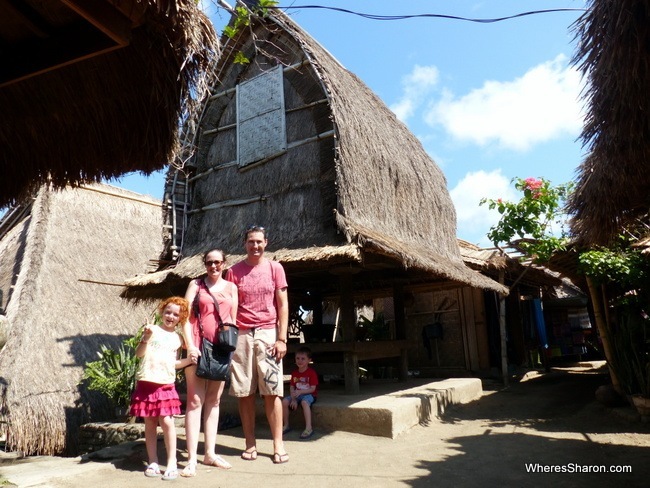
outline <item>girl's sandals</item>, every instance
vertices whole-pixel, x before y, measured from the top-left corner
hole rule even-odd
[[[305,429],[300,435],[300,439],[305,440],[311,438],[313,434],[313,430],[311,429]]]
[[[253,461],[257,459],[257,452],[255,448],[254,447],[251,451],[245,450],[247,451],[242,452],[241,457],[244,460],[249,461]]]
[[[273,456],[273,463],[276,464],[280,464],[287,463],[289,460],[289,456],[287,453],[281,454],[276,452]]]
[[[196,469],[197,465],[196,461],[190,461],[181,472],[180,475],[183,477],[192,477],[196,476]]]
[[[162,476],[162,480],[174,480],[178,478],[179,475],[176,464],[168,467]]]
[[[231,469],[232,465],[225,460],[225,459],[218,455],[216,455],[213,459],[205,457],[203,463],[203,464],[216,467],[222,469]]]
[[[144,473],[146,477],[158,477],[162,474],[157,463],[153,462],[148,465]]]

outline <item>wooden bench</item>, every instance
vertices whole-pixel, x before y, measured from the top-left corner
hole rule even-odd
[[[407,348],[415,346],[414,341],[406,340],[388,340],[384,341],[327,342],[301,343],[288,343],[288,353],[295,353],[300,347],[305,346],[310,348],[313,354],[317,355],[320,362],[331,363],[337,362],[343,366],[346,393],[359,393],[359,379],[358,375],[359,361],[395,357],[399,357],[399,379],[405,381],[408,376]]]

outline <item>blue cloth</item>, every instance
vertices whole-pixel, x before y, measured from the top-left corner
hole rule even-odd
[[[533,300],[533,315],[535,323],[537,328],[538,336],[540,344],[546,349],[548,349],[548,342],[544,317],[543,313],[541,300],[538,297]]]

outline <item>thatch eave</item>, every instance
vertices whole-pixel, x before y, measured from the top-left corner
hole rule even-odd
[[[588,153],[578,170],[576,187],[568,202],[568,210],[573,216],[571,227],[580,245],[608,245],[627,226],[648,213],[650,206],[650,173],[647,168],[650,157],[650,96],[648,90],[650,82],[650,6],[646,0],[590,0],[590,6],[575,24],[579,44],[574,61],[588,82],[584,97],[587,102],[587,111],[581,138]]]
[[[108,185],[93,185],[56,191],[43,185],[33,200],[26,202],[26,213],[20,218],[8,218],[0,239],[0,300],[6,319],[6,344],[0,351],[0,430],[6,437],[6,449],[27,454],[78,455],[79,426],[92,420],[105,420],[113,415],[106,399],[80,385],[85,364],[95,359],[101,344],[114,347],[123,339],[133,334],[154,308],[147,305],[127,308],[119,296],[120,285],[156,254],[161,201]]]
[[[0,125],[0,164],[3,176],[0,180],[0,207],[16,203],[48,182],[58,188],[117,177],[132,171],[150,173],[171,163],[178,149],[178,124],[205,90],[204,81],[206,70],[218,54],[219,44],[213,26],[193,0],[127,0],[119,2],[99,0],[93,4],[99,10],[124,19],[123,45],[75,58],[69,52],[72,46],[90,48],[85,37],[80,37],[52,57],[51,64],[59,57],[72,56],[70,61],[0,85],[0,105],[3,119]],[[71,7],[75,3],[47,0],[26,5],[43,25],[51,26],[44,35],[80,35],[89,31],[100,37],[95,26]],[[7,53],[14,55],[28,49],[34,32],[27,30],[19,36],[15,33],[25,26],[9,16],[0,20],[0,39]],[[31,58],[28,52],[13,63],[9,58],[4,74],[11,72],[15,64],[36,63],[48,50],[44,48]],[[33,43],[48,43],[46,39],[33,39]],[[58,44],[52,39],[50,49]],[[30,2],[20,0],[14,4]]]
[[[347,245],[314,247],[299,249],[282,249],[266,252],[267,257],[280,262],[288,269],[326,269],[337,266],[354,264],[358,268],[364,267],[364,258],[368,255],[381,256],[399,264],[403,270],[412,270],[429,275],[429,279],[435,281],[442,279],[507,295],[508,289],[490,278],[470,269],[460,261],[456,262],[434,254],[427,250],[402,243],[368,230],[361,231],[348,226],[348,235],[351,242]],[[137,302],[162,298],[169,295],[173,287],[185,289],[190,280],[205,273],[201,253],[183,259],[173,268],[153,273],[139,275],[126,281],[121,297]],[[231,264],[243,259],[245,255],[229,255],[227,261]]]

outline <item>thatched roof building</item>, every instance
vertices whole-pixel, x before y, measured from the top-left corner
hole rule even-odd
[[[566,270],[555,269],[554,267],[537,265],[524,258],[525,254],[518,245],[519,241],[515,242],[513,248],[509,250],[508,254],[504,254],[499,250],[493,248],[487,249],[482,248],[463,240],[459,240],[460,251],[464,262],[469,266],[496,280],[499,280],[499,273],[503,272],[504,284],[512,290],[516,286],[523,286],[552,296],[555,292],[555,288],[562,287],[582,293],[580,286],[584,286],[576,274],[570,273]]]
[[[577,22],[577,32],[580,43],[575,57],[576,62],[588,81],[586,96],[588,110],[581,138],[589,151],[579,170],[576,190],[570,202],[569,208],[574,217],[572,229],[583,244],[607,244],[626,226],[640,218],[647,221],[650,202],[650,91],[650,4],[644,0],[591,0],[589,9]]]
[[[191,107],[194,97],[201,94],[204,70],[218,53],[218,42],[212,25],[193,0],[96,0],[92,2],[53,0],[0,0],[0,42],[2,54],[0,70],[0,169],[0,207],[14,202],[23,193],[27,195],[45,181],[58,187],[119,176],[130,171],[150,172],[161,168],[172,161],[178,147],[178,121]]]
[[[274,11],[265,19],[257,19],[233,39],[222,40],[222,54],[216,69],[216,83],[187,146],[196,151],[183,171],[175,172],[169,177],[165,198],[173,203],[166,215],[172,232],[167,241],[167,258],[180,254],[177,266],[129,280],[123,296],[139,301],[181,292],[191,278],[205,272],[199,255],[214,245],[230,253],[241,254],[243,229],[254,223],[268,227],[271,256],[285,264],[293,291],[305,295],[318,288],[320,294],[338,293],[338,275],[346,270],[354,274],[355,289],[390,288],[395,282],[449,282],[505,292],[506,288],[463,265],[456,240],[456,213],[446,187],[446,178],[413,135],[369,88],[283,13]],[[241,51],[251,62],[239,65],[232,61]]]
[[[94,185],[60,191],[41,188],[36,197],[26,201],[5,216],[0,225],[0,320],[6,342],[0,349],[0,428],[6,435],[7,449],[28,453],[55,454],[76,452],[78,427],[90,419],[107,419],[107,406],[105,400],[79,387],[84,364],[97,358],[100,345],[116,346],[124,337],[133,335],[152,310],[151,306],[127,306],[119,296],[122,282],[146,267],[147,260],[157,257],[160,244],[161,202],[107,185]]]

